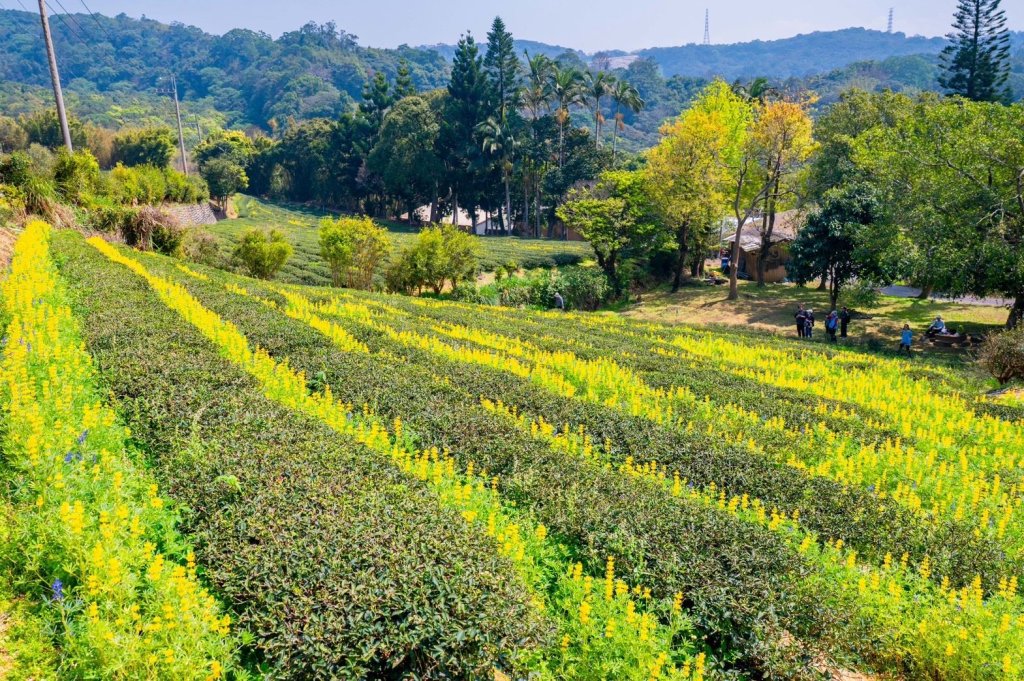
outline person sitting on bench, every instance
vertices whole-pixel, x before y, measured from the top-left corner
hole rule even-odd
[[[937,316],[936,318],[928,328],[926,332],[926,337],[933,337],[937,335],[945,335],[949,333],[945,324],[941,316]]]

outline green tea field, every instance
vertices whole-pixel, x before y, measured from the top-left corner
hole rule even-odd
[[[287,207],[252,197],[240,195],[236,200],[238,218],[221,221],[207,229],[220,239],[224,255],[228,257],[243,233],[254,228],[264,230],[275,229],[281,231],[294,249],[294,255],[280,272],[279,279],[289,283],[315,285],[329,285],[331,281],[329,269],[321,257],[317,231],[319,220],[329,213],[298,207]],[[523,268],[547,268],[578,263],[593,256],[587,243],[576,241],[522,239],[515,237],[482,237],[478,239],[480,246],[480,267],[485,273],[512,262]],[[415,229],[399,223],[387,223],[394,253],[412,243],[416,234]]]
[[[908,362],[847,348],[603,314],[536,312],[254,280],[33,223],[19,236],[0,307],[4,327],[0,381],[3,517],[0,556],[9,583],[52,648],[53,676],[118,678],[629,679],[1020,679],[1024,673],[1024,606],[1018,588],[1024,565],[1024,410],[982,400],[982,379],[930,360]]]

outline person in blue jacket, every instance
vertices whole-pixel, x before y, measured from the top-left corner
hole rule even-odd
[[[901,333],[901,339],[899,351],[901,352],[905,350],[908,356],[911,356],[912,332],[909,324],[905,324]]]

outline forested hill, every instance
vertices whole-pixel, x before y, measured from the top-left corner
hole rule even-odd
[[[367,48],[333,24],[308,24],[275,39],[264,33],[238,28],[219,37],[180,23],[166,24],[149,19],[82,14],[55,14],[51,23],[70,108],[76,118],[110,128],[170,122],[173,112],[167,96],[167,76],[174,71],[189,120],[205,128],[257,126],[266,130],[287,127],[291,121],[322,117],[333,118],[354,107],[367,80],[381,70],[393,82],[401,61],[407,61],[415,87],[422,90],[445,86],[449,77],[449,46],[387,49]],[[637,88],[648,106],[638,116],[628,115],[622,141],[626,149],[642,148],[656,142],[661,121],[677,114],[710,76],[719,75],[734,80],[766,75],[782,91],[816,90],[825,105],[847,88],[910,90],[936,89],[936,58],[945,40],[854,29],[801,35],[783,40],[725,45],[654,48],[629,55],[619,50],[590,55],[570,48],[517,39],[516,53],[544,54],[581,69],[601,64],[599,57],[617,57],[604,63]],[[0,115],[15,116],[50,106],[49,79],[36,13],[0,9]],[[1017,98],[1024,96],[1024,33],[1014,33],[1012,87]],[[587,115],[580,113],[580,125],[588,125]]]
[[[868,61],[881,61],[891,57],[915,54],[938,54],[947,42],[943,37],[930,38],[856,28],[816,32],[778,40],[748,42],[729,45],[688,45],[676,47],[661,47],[642,50],[635,54],[656,60],[666,75],[702,76],[719,75],[731,79],[763,76],[778,78],[808,75],[842,67],[853,62]]]
[[[321,116],[334,117],[358,101],[365,81],[379,70],[394,78],[401,59],[407,60],[415,86],[424,90],[446,85],[449,66],[438,52],[403,47],[392,50],[361,47],[355,38],[334,26],[310,24],[274,39],[266,34],[238,28],[219,37],[179,23],[166,24],[151,20],[83,14],[57,15],[50,20],[64,81],[80,95],[93,90],[101,94],[152,93],[167,86],[166,78],[172,70],[177,74],[180,96],[224,113],[229,124],[284,122],[287,117],[306,118]],[[0,82],[46,86],[50,85],[37,14],[0,9]]]

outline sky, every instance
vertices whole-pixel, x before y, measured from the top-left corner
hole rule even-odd
[[[494,16],[500,14],[515,37],[536,40],[592,52],[605,49],[634,49],[702,42],[705,7],[710,11],[710,31],[713,44],[784,38],[801,33],[857,26],[885,30],[889,8],[894,7],[894,30],[912,35],[939,36],[947,33],[957,0],[704,0],[517,0],[513,3],[484,0],[84,0],[93,11],[108,14],[144,15],[162,21],[180,21],[217,34],[238,27],[264,31],[276,37],[309,21],[333,21],[342,29],[359,37],[360,44],[377,47],[454,43],[466,29],[482,40]],[[1024,0],[1003,0],[1011,30],[1024,30]],[[83,12],[82,0],[62,0],[70,12]]]

